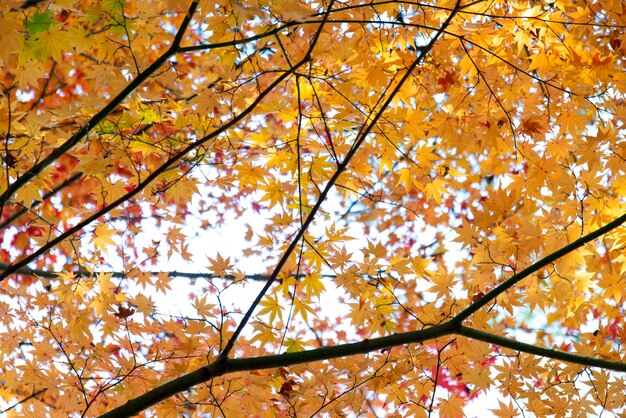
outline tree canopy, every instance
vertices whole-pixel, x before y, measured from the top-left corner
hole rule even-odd
[[[227,416],[460,416],[477,401],[487,400],[495,416],[579,416],[626,411],[625,359],[626,185],[626,6],[619,0],[352,0],[194,0],[8,1],[0,5],[0,351],[0,409],[9,416]],[[228,248],[235,224],[241,248]]]

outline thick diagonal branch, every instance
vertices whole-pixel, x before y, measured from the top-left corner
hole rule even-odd
[[[276,355],[236,359],[222,358],[208,365],[173,380],[152,390],[101,416],[100,418],[123,418],[132,416],[157,403],[174,395],[215,378],[236,372],[287,367],[294,365],[334,359],[377,351],[403,345],[421,343],[453,335],[457,335],[482,341],[517,351],[576,364],[621,372],[626,372],[626,363],[580,355],[533,345],[467,327],[457,325],[451,321],[421,330],[395,334],[388,336],[351,343],[291,353]]]
[[[112,112],[137,88],[174,55],[177,53],[184,34],[188,27],[199,3],[199,0],[194,0],[189,7],[185,16],[169,48],[149,66],[137,75],[125,88],[66,141],[62,145],[55,149],[42,160],[25,172],[10,185],[0,196],[0,202],[2,202],[2,207],[8,202],[15,193],[50,165],[85,138],[92,128],[96,126],[101,122]]]

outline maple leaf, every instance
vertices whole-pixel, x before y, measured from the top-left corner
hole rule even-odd
[[[321,275],[317,274],[307,274],[301,282],[301,285],[304,291],[311,296],[319,297],[321,293],[326,289],[322,281]]]
[[[361,300],[359,303],[350,303],[350,312],[347,316],[351,321],[352,324],[357,327],[363,327],[372,316],[372,312],[365,307]]]
[[[446,69],[441,77],[437,79],[437,83],[441,86],[444,91],[447,91],[453,85],[454,85],[457,79],[457,75],[453,72],[450,71]]]
[[[213,309],[216,305],[208,303],[206,295],[200,298],[196,296],[194,300],[193,305],[196,310],[201,317],[214,317]]]
[[[259,312],[259,315],[269,314],[269,324],[271,325],[275,323],[276,318],[282,320],[282,316],[283,308],[279,302],[277,297],[272,295],[266,295],[266,297],[261,301],[259,305],[263,307]]]
[[[505,418],[511,418],[520,416],[518,407],[514,405],[512,401],[509,401],[506,405],[503,401],[498,401],[499,408],[494,409],[490,409],[494,414],[495,416]]]
[[[95,229],[91,241],[94,245],[95,248],[107,252],[108,247],[117,245],[115,241],[111,237],[118,232],[113,229],[109,229],[109,226],[106,224],[99,224]]]
[[[125,319],[131,316],[135,313],[135,309],[131,307],[125,307],[120,304],[117,307],[118,309],[116,313],[114,313],[114,316],[120,319]]]
[[[374,256],[375,258],[384,259],[387,255],[387,250],[384,245],[380,242],[375,243],[368,240],[367,249],[362,250],[364,256]]]
[[[218,252],[216,258],[207,257],[210,263],[210,267],[209,268],[213,273],[215,275],[223,278],[233,267],[230,260],[230,256],[224,259]]]
[[[618,303],[622,300],[622,295],[624,292],[624,287],[623,278],[621,274],[612,273],[608,273],[602,277],[598,284],[599,287],[604,290],[605,295],[612,298]]]
[[[475,245],[478,238],[478,228],[474,225],[469,223],[469,221],[465,218],[463,218],[461,227],[454,228],[454,230],[458,236],[453,240],[462,244],[464,246],[469,246],[471,247]]]
[[[406,193],[414,189],[421,189],[421,183],[417,179],[415,174],[408,168],[403,168],[398,171],[398,180],[396,185],[403,185]]]
[[[429,292],[437,292],[437,299],[443,299],[451,294],[455,281],[454,276],[449,274],[446,272],[439,272],[429,277],[429,278],[433,285],[429,288]]]
[[[59,29],[52,29],[41,32],[39,32],[33,37],[36,47],[40,48],[44,56],[49,56],[56,61],[59,61],[62,57],[62,53],[70,47],[66,32]]]
[[[19,72],[17,75],[17,83],[20,88],[24,89],[29,86],[33,87],[38,85],[38,80],[44,78],[47,74],[43,70],[39,63],[34,60],[27,60],[21,64],[19,68]]]
[[[147,316],[154,313],[154,303],[151,298],[146,296],[142,294],[139,294],[134,297],[129,299],[129,303],[133,306],[136,311],[143,314]]]
[[[304,321],[309,321],[309,313],[316,317],[318,316],[314,308],[311,304],[303,302],[299,299],[294,299],[293,304],[294,307],[293,311],[295,315],[299,315]]]
[[[298,339],[288,338],[285,342],[286,352],[293,352],[304,351],[306,347],[306,345],[302,340]]]
[[[48,31],[52,25],[58,23],[53,17],[51,11],[45,11],[44,13],[40,13],[37,9],[27,20],[25,26],[26,30],[28,31],[29,35],[34,35],[38,33]]]
[[[520,132],[528,135],[539,134],[544,133],[546,129],[544,123],[540,120],[534,117],[530,117],[530,118],[523,120],[520,127]]]
[[[439,411],[442,417],[450,418],[454,418],[463,416],[463,407],[466,402],[465,400],[457,396],[454,395],[441,402],[439,406]]]
[[[449,194],[449,190],[445,186],[446,182],[443,180],[436,177],[432,182],[426,184],[425,188],[426,199],[434,199],[437,204],[441,203],[442,195]]]

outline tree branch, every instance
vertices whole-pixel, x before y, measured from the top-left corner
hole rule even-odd
[[[232,275],[217,276],[211,273],[202,273],[178,271],[150,271],[145,273],[154,276],[158,276],[164,274],[171,278],[204,279],[215,279],[236,280],[238,276]],[[34,276],[47,279],[53,279],[63,273],[62,271],[55,271],[22,267],[13,273]],[[77,276],[84,275],[98,275],[102,274],[109,275],[114,278],[126,278],[131,274],[130,272],[114,271],[91,271],[83,269],[79,269],[72,272]],[[251,274],[245,275],[245,279],[257,281],[266,281],[272,276],[268,274]],[[10,264],[0,262],[0,271],[4,271],[12,267]],[[323,274],[322,277],[330,279],[338,277],[334,274]],[[307,276],[306,274],[290,275],[298,280]]]
[[[213,363],[158,387],[102,416],[107,418],[131,416],[175,394],[211,379],[231,372],[290,366],[307,362],[324,360],[369,352],[385,348],[412,343],[418,343],[453,334],[459,335],[494,344],[529,354],[542,356],[585,366],[597,367],[626,373],[626,363],[583,356],[562,351],[540,347],[491,334],[461,325],[465,319],[492,301],[498,296],[526,277],[598,237],[609,232],[626,222],[626,214],[606,225],[545,257],[512,277],[471,305],[448,322],[418,331],[396,334],[390,336],[337,346],[323,348],[296,353],[287,353],[279,355],[234,360],[221,357]]]
[[[554,262],[560,258],[581,247],[587,243],[605,234],[622,225],[626,220],[626,213],[606,225],[582,237],[560,249],[546,256],[520,272],[514,275],[499,285],[472,304],[455,317],[453,320],[460,324],[471,315],[483,307],[492,302],[500,295],[512,287],[525,278]]]
[[[626,372],[626,363],[617,361],[608,360],[585,356],[553,349],[546,348],[521,342],[464,326],[462,326],[455,334],[482,341],[521,352],[534,355],[553,359],[584,366],[589,366],[621,372]]]
[[[99,418],[116,418],[129,417],[135,415],[149,407],[174,395],[214,378],[235,372],[257,370],[289,366],[299,364],[332,359],[358,354],[363,354],[404,344],[422,342],[451,334],[453,330],[453,324],[449,322],[423,330],[391,335],[384,337],[347,344],[320,348],[311,350],[277,355],[237,359],[230,359],[223,357],[212,363],[164,384],[104,414]]]
[[[74,174],[68,178],[58,185],[53,189],[41,197],[42,200],[34,201],[30,208],[31,210],[35,208],[55,194],[66,187],[70,185],[75,181],[82,176],[82,171]],[[0,230],[2,230],[9,226],[14,221],[29,211],[29,209],[23,206],[22,207],[2,222],[0,224]]]
[[[284,367],[368,353],[397,346],[420,343],[452,335],[458,335],[490,343],[517,351],[586,366],[597,367],[626,373],[626,363],[589,357],[531,345],[464,326],[459,326],[452,320],[445,323],[417,331],[400,333],[378,338],[362,340],[358,342],[326,347],[298,352],[275,355],[236,359],[220,358],[214,362],[164,384],[104,414],[99,418],[120,418],[132,416],[161,401],[204,382],[231,373]]]
[[[2,206],[9,201],[14,194],[31,180],[38,175],[47,167],[63,155],[81,141],[90,131],[90,130],[101,122],[123,102],[129,95],[174,55],[178,53],[179,45],[185,32],[198,5],[199,1],[194,0],[189,7],[187,12],[169,49],[159,57],[149,66],[135,77],[124,89],[96,114],[62,145],[55,149],[42,160],[25,172],[4,191],[0,196],[0,202],[3,202]]]
[[[81,230],[95,220],[103,216],[138,194],[174,164],[191,152],[232,127],[249,115],[270,92],[294,73],[300,66],[306,62],[303,60],[294,67],[285,72],[278,77],[263,91],[259,95],[251,104],[228,122],[223,124],[222,126],[206,136],[190,144],[182,150],[170,158],[157,168],[132,190],[96,212],[50,241],[46,244],[0,273],[0,282],[21,268],[25,267],[40,256],[56,246],[61,242]]]

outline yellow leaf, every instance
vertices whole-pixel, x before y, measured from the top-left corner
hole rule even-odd
[[[319,297],[320,295],[325,289],[324,285],[322,281],[322,276],[319,274],[307,274],[301,282],[301,285],[304,291],[310,296],[314,296]]]
[[[437,299],[442,299],[450,295],[455,281],[453,276],[444,271],[445,272],[438,272],[430,277],[430,279],[434,284],[427,290],[430,292],[437,292]]]
[[[42,49],[43,56],[49,56],[56,61],[60,61],[62,57],[62,53],[68,49],[70,45],[67,33],[59,28],[53,29],[43,32],[38,33],[34,36],[36,45]]]
[[[424,188],[427,199],[434,199],[437,204],[441,203],[442,195],[446,195],[450,193],[446,187],[446,181],[439,178],[436,178],[429,183]]]
[[[272,325],[277,317],[282,321],[282,314],[283,308],[279,302],[277,297],[273,295],[266,295],[264,299],[258,304],[264,308],[259,311],[259,315],[269,314],[269,324]]]
[[[110,228],[107,224],[99,224],[95,229],[91,241],[94,245],[95,248],[103,251],[106,253],[108,249],[108,246],[116,246],[116,243],[111,237],[118,232]]]

